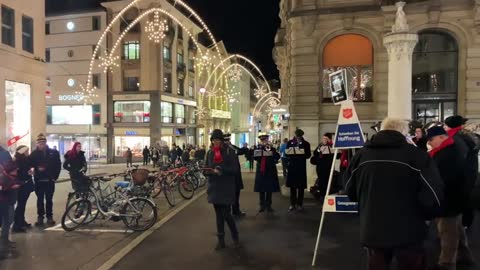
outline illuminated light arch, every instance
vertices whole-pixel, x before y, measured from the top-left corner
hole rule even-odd
[[[88,75],[87,80],[86,90],[90,95],[92,81],[93,67],[97,56],[101,46],[100,46],[105,40],[107,33],[111,32],[112,27],[120,20],[127,11],[135,5],[136,5],[143,0],[133,0],[118,13],[108,25],[104,32],[102,34],[99,40],[96,45],[90,62]],[[221,53],[218,47],[217,42],[208,27],[197,13],[181,0],[174,0],[174,8],[176,4],[179,4],[185,8],[190,14],[189,18],[193,16],[202,26],[204,31],[206,31],[214,46],[221,60],[222,58]]]
[[[280,94],[276,92],[270,92],[258,100],[254,108],[253,112],[261,111],[261,109],[267,101],[268,101],[272,98],[274,98],[280,101],[279,96],[280,98]],[[263,104],[258,109],[256,108],[260,105],[258,104]],[[267,100],[262,102],[263,98],[264,99],[267,98]],[[277,97],[273,97],[273,95],[277,95]]]
[[[257,78],[251,73],[252,72],[242,65],[237,63],[234,63],[228,66],[223,70],[215,81],[214,86],[213,84],[212,90],[216,89],[216,88],[218,84],[221,80],[225,79],[224,76],[226,72],[235,67],[239,67],[247,73],[253,80],[258,89],[259,87],[260,89],[260,83],[259,85]]]

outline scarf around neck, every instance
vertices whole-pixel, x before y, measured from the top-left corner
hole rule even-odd
[[[434,157],[439,152],[445,148],[449,146],[454,144],[454,139],[453,141],[452,137],[449,137],[449,138],[442,142],[442,143],[439,147],[432,149],[429,153],[430,157]]]
[[[215,162],[213,163],[219,164],[223,163],[223,158],[221,152],[221,147],[219,146],[215,146],[214,148],[213,146],[214,157],[213,161]]]
[[[462,126],[454,128],[453,128],[447,131],[447,133],[449,137],[453,137],[455,135],[461,130],[462,130]]]

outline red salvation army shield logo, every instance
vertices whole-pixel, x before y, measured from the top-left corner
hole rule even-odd
[[[333,206],[335,203],[334,199],[328,199],[328,205]]]
[[[348,109],[343,109],[343,116],[345,119],[349,119],[352,118],[353,114],[353,109],[351,108],[346,108]]]

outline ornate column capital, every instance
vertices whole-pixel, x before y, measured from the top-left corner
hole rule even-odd
[[[392,33],[384,36],[384,45],[387,49],[389,60],[395,59],[398,61],[404,57],[408,57],[408,59],[411,59],[414,49],[418,41],[418,35],[409,33]]]

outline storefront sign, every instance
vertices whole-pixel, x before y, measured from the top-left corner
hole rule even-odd
[[[83,96],[81,95],[59,95],[58,98],[59,101],[75,101],[80,102],[83,98]]]
[[[212,118],[216,118],[231,119],[231,112],[227,111],[218,110],[212,109],[211,112],[211,116]]]
[[[191,100],[187,100],[176,98],[170,96],[162,95],[161,98],[162,101],[170,102],[172,103],[179,104],[196,107],[197,106],[197,102]]]
[[[138,133],[135,131],[125,131],[125,135],[128,136],[136,136]]]
[[[150,95],[148,94],[134,94],[130,95],[113,95],[113,100],[116,101],[149,101],[150,99]]]
[[[150,136],[150,128],[114,128],[114,136]],[[133,134],[134,135],[129,135],[129,134]]]

